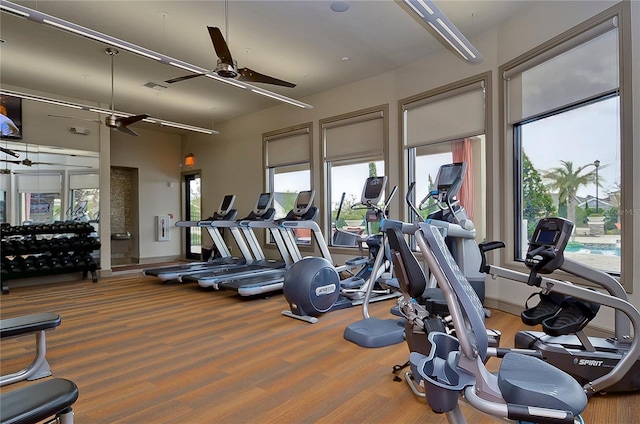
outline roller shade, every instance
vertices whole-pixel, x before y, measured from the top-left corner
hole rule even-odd
[[[41,174],[37,175],[23,174],[18,174],[16,177],[17,192],[22,193],[60,193],[62,185],[61,182],[61,174]]]
[[[99,189],[99,174],[73,174],[69,176],[69,187],[71,190],[76,189]]]
[[[619,61],[617,21],[615,17],[589,29],[559,45],[552,48],[504,72],[504,77],[507,81],[508,115],[508,122],[512,124],[615,91],[619,86],[619,78],[618,65]]]
[[[483,85],[479,82],[404,105],[405,147],[412,147],[483,134],[485,130],[485,105]]]
[[[267,167],[273,167],[293,164],[310,161],[310,134],[308,128],[292,132],[286,133],[273,137],[266,138],[266,163]]]
[[[382,111],[375,112],[346,119],[323,124],[322,126],[324,135],[324,155],[325,161],[332,161],[351,157],[372,156],[383,156],[385,135],[384,115]]]

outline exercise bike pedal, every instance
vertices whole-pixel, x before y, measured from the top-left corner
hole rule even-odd
[[[553,317],[545,319],[542,323],[543,331],[552,336],[557,336],[571,334],[575,333],[583,329],[596,315],[600,307],[598,303],[591,303],[567,296],[562,303],[561,310]]]
[[[534,326],[540,324],[545,320],[555,316],[561,309],[562,302],[564,301],[564,295],[556,293],[544,294],[540,292],[539,293],[535,293],[530,296],[525,303],[525,309],[521,314],[522,322],[527,325]],[[540,298],[540,302],[536,306],[529,308],[527,304],[528,300],[537,294]]]

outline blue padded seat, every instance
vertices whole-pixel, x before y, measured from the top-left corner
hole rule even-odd
[[[498,375],[498,385],[506,402],[515,404],[570,411],[576,416],[586,409],[588,399],[580,384],[568,374],[549,364],[535,357],[514,353],[507,353],[502,360]]]
[[[42,382],[30,384],[16,390],[1,394],[0,401],[2,407],[0,411],[0,424],[34,424],[60,413],[67,412],[78,398],[78,388],[72,381],[60,378],[53,378]]]

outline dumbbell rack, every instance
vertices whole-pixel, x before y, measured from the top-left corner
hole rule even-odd
[[[91,235],[95,231],[91,224],[84,222],[65,221],[52,224],[12,226],[4,224],[0,227],[1,235],[1,263],[0,270],[3,294],[9,294],[8,280],[23,278],[37,277],[76,272],[82,272],[82,278],[86,279],[91,272],[93,282],[98,282],[97,269],[97,263],[91,253],[100,248],[99,239]]]

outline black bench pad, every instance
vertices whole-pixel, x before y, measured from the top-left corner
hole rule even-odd
[[[48,312],[46,313],[41,313],[0,320],[0,338],[11,337],[35,332],[43,330],[54,329],[61,323],[61,317],[57,314]]]
[[[1,399],[0,424],[31,424],[39,422],[60,412],[71,406],[78,399],[78,388],[72,381],[60,378],[54,378],[45,381],[28,385],[16,390],[2,394]]]

